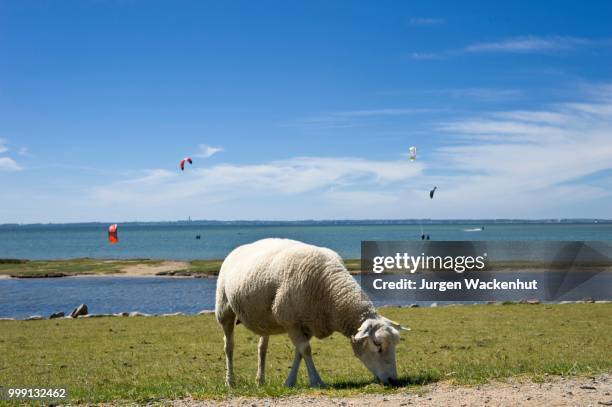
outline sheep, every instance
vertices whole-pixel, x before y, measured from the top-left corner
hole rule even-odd
[[[217,280],[215,315],[224,332],[224,348],[226,356],[226,383],[229,388],[235,385],[233,367],[233,336],[234,326],[240,323],[259,336],[257,382],[261,385],[265,383],[265,361],[270,335],[287,333],[295,347],[295,354],[291,371],[284,385],[291,387],[295,385],[301,360],[306,362],[310,387],[322,387],[326,386],[314,366],[309,341],[313,336],[321,339],[329,336],[334,332],[339,332],[350,339],[355,356],[384,384],[394,384],[397,378],[395,356],[395,348],[399,341],[399,330],[405,328],[379,315],[371,302],[362,292],[359,286],[346,269],[340,256],[334,251],[293,240],[270,238],[241,246],[233,250],[224,260]]]

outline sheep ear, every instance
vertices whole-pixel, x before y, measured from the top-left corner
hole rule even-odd
[[[371,325],[370,324],[366,324],[364,323],[359,329],[357,333],[353,336],[354,341],[358,341],[369,338],[370,333],[371,329]]]
[[[397,322],[384,317],[383,317],[385,320],[387,322],[394,328],[398,330],[405,330],[407,331],[412,330],[408,327],[402,326],[401,324]]]

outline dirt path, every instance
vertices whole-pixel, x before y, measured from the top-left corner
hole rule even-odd
[[[177,407],[187,407],[220,405],[233,406],[289,406],[304,405],[316,407],[327,406],[464,406],[591,406],[612,406],[612,380],[609,374],[595,378],[554,378],[544,383],[520,383],[514,380],[502,383],[495,383],[472,387],[457,386],[444,383],[438,383],[427,386],[422,394],[402,393],[387,395],[364,395],[360,397],[334,398],[319,396],[297,396],[277,399],[269,398],[256,399],[252,398],[239,398],[222,401],[202,401],[187,399],[171,401],[170,404]]]
[[[122,269],[122,275],[127,276],[150,276],[158,274],[158,273],[185,270],[185,271],[190,269],[189,263],[180,261],[164,261],[161,263],[156,265],[142,264],[136,264],[127,266]]]

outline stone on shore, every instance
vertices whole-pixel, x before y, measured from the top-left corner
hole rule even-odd
[[[33,315],[26,318],[25,317],[25,321],[43,320],[45,319],[45,318],[39,315]]]
[[[199,312],[198,311],[198,315],[203,315],[214,314],[214,310],[203,310]]]
[[[53,319],[62,318],[66,315],[65,314],[64,312],[55,312],[57,313],[52,313],[49,317],[49,319]]]
[[[88,313],[88,308],[86,304],[81,304],[72,311],[70,315],[72,318],[76,318],[80,316],[87,315]]]
[[[159,316],[163,317],[180,316],[184,316],[185,314],[181,312],[176,312],[174,313],[170,313],[160,314]]]
[[[142,313],[143,312],[134,311],[129,313],[129,317],[147,317],[151,316],[150,314]]]

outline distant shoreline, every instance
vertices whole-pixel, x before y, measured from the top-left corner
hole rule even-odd
[[[187,278],[212,278],[217,276],[221,267],[223,259],[181,261],[173,260],[139,259],[109,259],[75,258],[76,259],[45,260],[0,259],[0,279],[13,278],[21,279],[34,278],[91,277],[164,277]],[[567,265],[552,265],[548,262],[529,261],[501,261],[489,264],[497,271],[518,271],[545,272],[549,270],[561,270],[568,269]],[[359,275],[361,271],[361,259],[345,259],[345,264],[350,273],[354,275]],[[581,266],[585,271],[596,271],[612,272],[612,265],[606,264],[585,264]]]
[[[5,223],[0,224],[0,228],[48,226],[86,226],[107,225],[113,223],[119,223],[123,225],[191,225],[214,226],[313,226],[366,225],[425,225],[446,224],[450,225],[457,224],[477,225],[510,224],[612,224],[612,219],[586,218],[559,218],[525,219],[502,218],[498,219],[427,219],[357,219],[289,220],[184,220],[162,221],[120,221],[70,222],[63,222]]]

